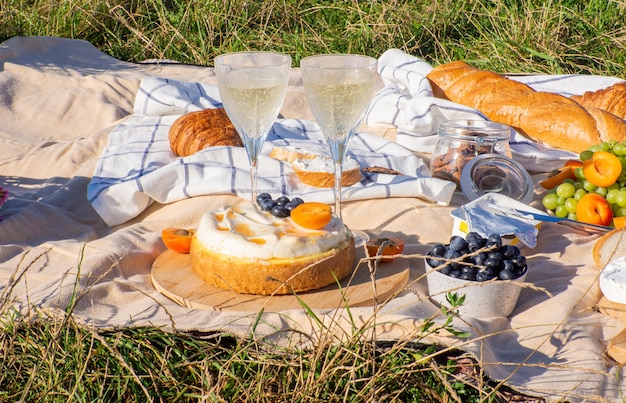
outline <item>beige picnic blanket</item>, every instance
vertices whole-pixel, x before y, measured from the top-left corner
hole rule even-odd
[[[0,44],[0,185],[10,189],[10,197],[0,210],[0,305],[4,311],[13,308],[24,314],[44,312],[51,315],[63,315],[75,296],[72,314],[77,321],[97,329],[155,326],[171,331],[210,333],[226,331],[243,337],[252,335],[278,343],[308,343],[320,333],[320,325],[303,309],[264,313],[260,319],[255,311],[192,309],[176,304],[155,289],[150,278],[152,264],[165,250],[159,235],[164,227],[193,228],[204,211],[238,200],[234,194],[199,194],[173,201],[154,201],[124,222],[108,225],[87,197],[94,173],[108,146],[111,135],[136,115],[136,96],[145,78],[156,78],[209,85],[216,83],[211,68],[167,63],[132,64],[112,58],[83,41],[44,37],[17,37]],[[464,349],[479,359],[488,375],[519,390],[552,401],[620,401],[625,384],[623,373],[606,354],[607,341],[625,326],[593,309],[601,296],[597,282],[599,271],[594,265],[590,250],[598,236],[576,231],[554,224],[544,224],[539,231],[537,248],[524,250],[530,266],[527,280],[535,288],[524,288],[511,318],[474,319],[456,318],[454,328],[470,332],[470,339],[458,340],[445,333],[431,336],[426,340]],[[399,236],[407,241],[406,254],[424,254],[434,242],[447,242],[454,226],[449,212],[463,202],[462,197],[452,197],[450,206],[417,195],[376,196],[346,202],[343,213],[346,224],[375,236]],[[412,273],[409,288],[375,310],[372,306],[316,310],[318,317],[345,337],[352,328],[374,320],[377,340],[418,339],[423,319],[437,316],[438,308],[429,301],[422,260],[415,258],[403,259]],[[286,119],[311,119],[301,86],[298,69],[293,69],[288,96],[281,114]],[[394,143],[397,137],[394,126],[364,127],[363,131]],[[533,204],[537,205],[541,195],[537,190]]]

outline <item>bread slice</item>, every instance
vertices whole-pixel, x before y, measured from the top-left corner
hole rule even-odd
[[[609,262],[619,257],[626,256],[626,229],[621,228],[610,231],[599,238],[594,245],[593,252],[593,257],[595,262],[600,269],[604,268]]]
[[[301,182],[312,186],[325,188],[334,187],[335,178],[334,173],[334,162],[329,156],[320,154],[313,151],[297,147],[274,147],[270,153],[270,157],[289,163]],[[350,186],[360,181],[361,177],[361,171],[358,162],[352,158],[346,157],[343,164],[342,181],[342,186]]]

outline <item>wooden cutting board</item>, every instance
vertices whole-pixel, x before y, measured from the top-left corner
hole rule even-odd
[[[296,295],[263,296],[237,293],[211,286],[196,276],[191,268],[189,255],[177,253],[167,250],[154,261],[151,272],[152,283],[158,291],[182,306],[197,309],[248,311],[258,311],[262,308],[266,311],[278,312],[283,310],[296,309],[306,306],[316,309],[330,309],[347,306],[373,306],[374,287],[366,261],[358,264],[352,277],[343,279],[340,286],[333,284],[318,290],[300,293]],[[378,266],[375,284],[379,303],[401,290],[409,281],[409,265],[407,259],[398,258],[394,260],[382,262]],[[364,255],[362,250],[357,251],[357,263]]]

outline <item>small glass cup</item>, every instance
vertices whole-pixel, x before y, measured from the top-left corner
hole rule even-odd
[[[457,190],[460,190],[461,173],[466,164],[479,155],[486,154],[499,154],[511,158],[511,151],[509,143],[512,130],[508,126],[490,121],[472,120],[461,119],[445,121],[440,124],[438,130],[438,139],[431,157],[430,172],[433,177],[453,181],[457,186]]]

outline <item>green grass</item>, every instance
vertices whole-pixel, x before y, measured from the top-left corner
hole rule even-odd
[[[481,68],[503,72],[600,74],[626,78],[626,6],[622,0],[529,0],[347,1],[273,0],[268,1],[134,0],[0,0],[0,42],[15,36],[44,35],[83,39],[116,58],[134,62],[150,59],[169,59],[191,64],[212,65],[214,56],[227,52],[248,49],[283,51],[292,55],[296,67],[302,57],[318,53],[343,52],[378,56],[390,48],[398,48],[437,64],[464,58]],[[35,310],[33,320],[16,315],[9,306],[0,306],[0,401],[66,402],[75,401],[323,401],[503,401],[512,394],[505,386],[487,380],[478,365],[461,353],[418,342],[432,331],[454,331],[447,327],[437,328],[427,319],[412,339],[385,344],[366,339],[362,333],[348,334],[343,342],[322,341],[310,349],[282,348],[250,339],[240,339],[224,333],[202,338],[147,328],[102,332],[80,326],[70,318],[48,318]]]
[[[377,57],[389,48],[399,48],[436,64],[459,59],[470,60],[480,67],[502,72],[576,73],[624,76],[626,57],[626,6],[619,0],[593,0],[582,2],[575,0],[486,1],[464,0],[417,1],[349,1],[273,0],[269,1],[139,0],[58,0],[1,0],[0,5],[0,41],[16,35],[46,35],[85,39],[115,57],[129,61],[152,59],[171,59],[185,63],[211,65],[214,57],[225,52],[250,49],[283,51],[293,56],[295,66],[302,57],[317,53],[338,52],[361,53]]]

